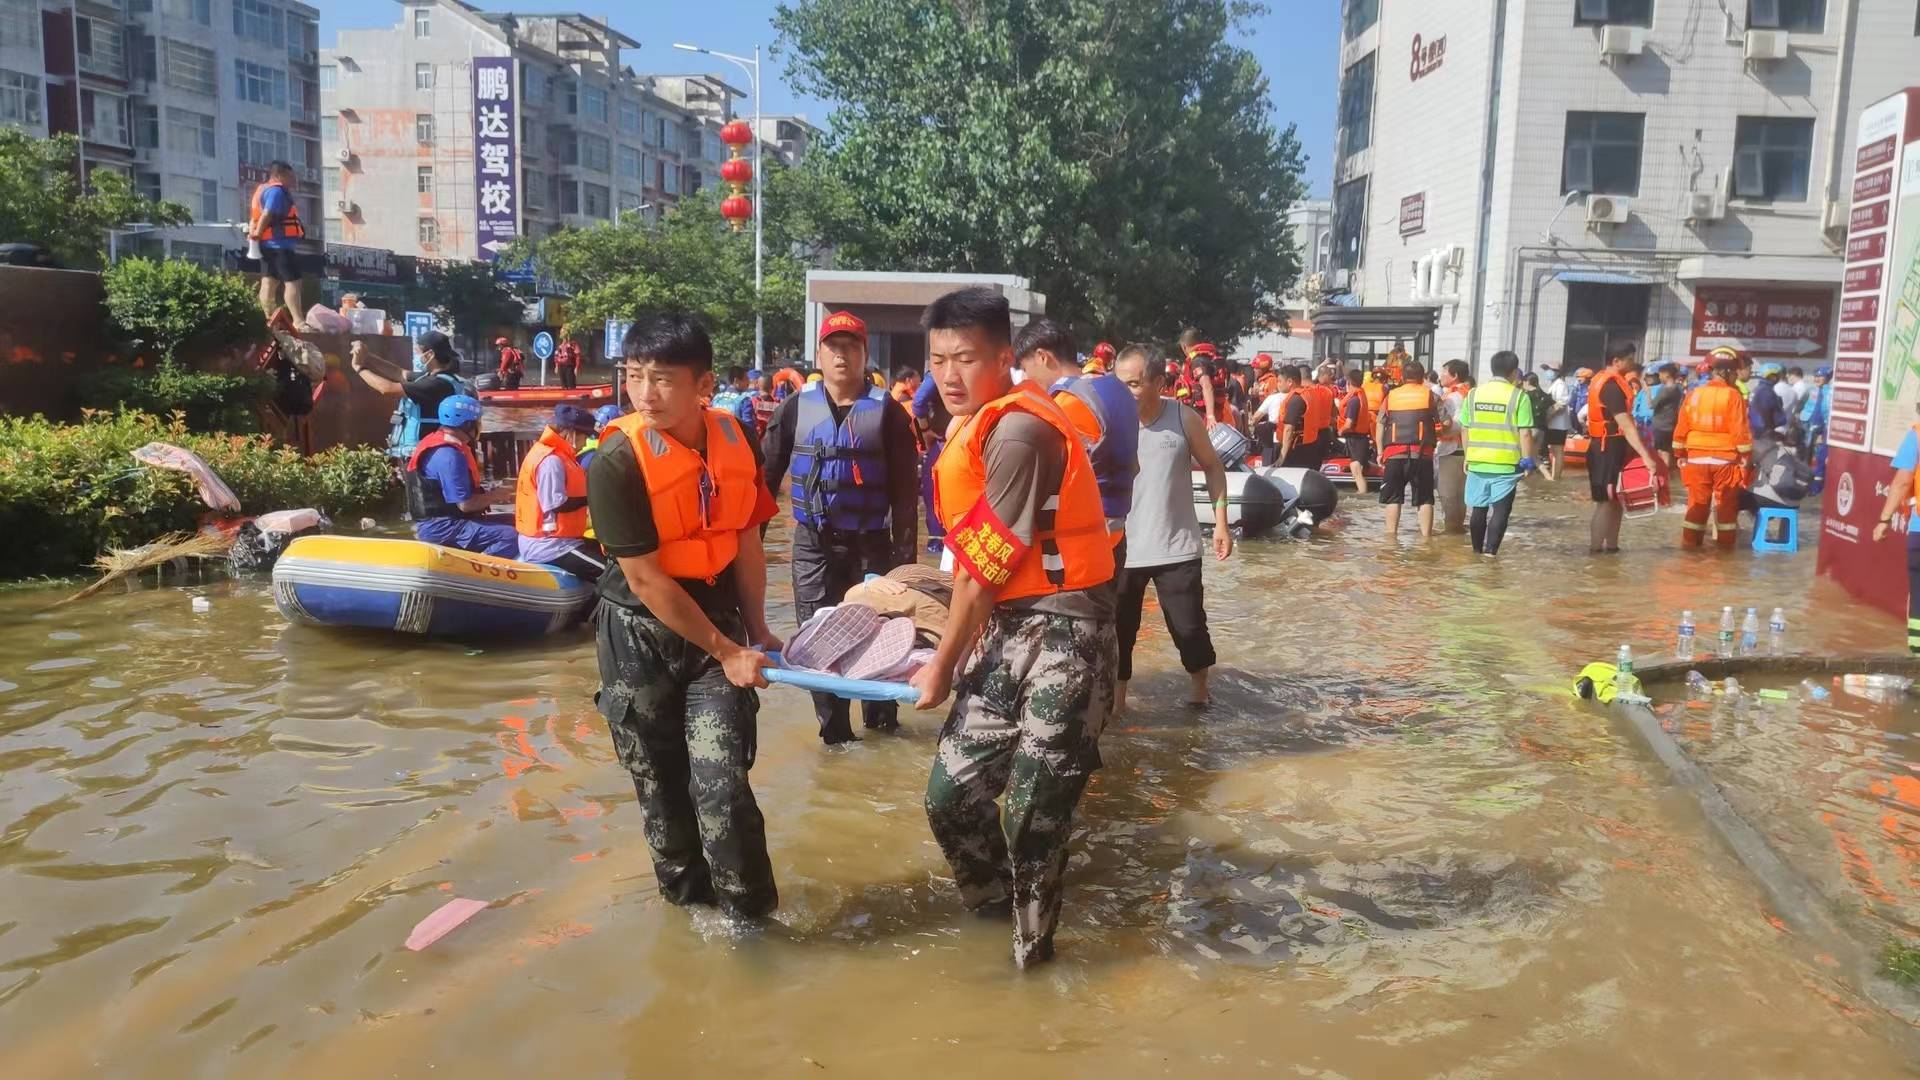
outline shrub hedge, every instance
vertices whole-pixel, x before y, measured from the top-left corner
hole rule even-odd
[[[109,414],[89,413],[79,425],[56,424],[41,418],[0,417],[0,578],[72,573],[108,548],[136,546],[170,532],[193,529],[205,509],[186,474],[138,466],[130,451],[155,440],[195,451],[232,489],[248,513],[313,506],[337,518],[365,511],[382,502],[392,485],[392,468],[380,448],[334,449],[308,459],[261,436],[191,434],[179,414],[166,421],[138,411]]]

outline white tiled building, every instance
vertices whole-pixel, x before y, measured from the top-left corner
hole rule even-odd
[[[141,192],[185,204],[194,214],[195,226],[156,233],[133,230],[119,241],[119,248],[213,264],[244,246],[243,234],[229,223],[245,221],[253,190],[274,158],[290,160],[299,176],[298,205],[318,238],[320,170],[317,9],[289,0],[0,0],[0,121],[43,135],[66,132],[80,136],[86,168],[111,168],[127,173]]]
[[[1912,0],[1498,0],[1345,0],[1330,285],[1367,306],[1438,306],[1437,358],[1469,358],[1483,371],[1492,351],[1513,347],[1527,364],[1564,360],[1568,366],[1595,365],[1611,340],[1636,339],[1648,359],[1694,355],[1696,314],[1719,336],[1810,367],[1831,359],[1833,297],[1841,275],[1853,126],[1863,106],[1920,80],[1920,18]],[[1739,304],[1754,320],[1718,325],[1727,305]]]
[[[1280,363],[1310,361],[1313,354],[1310,316],[1313,301],[1305,285],[1329,269],[1332,257],[1332,204],[1326,199],[1301,200],[1290,208],[1287,219],[1292,242],[1300,257],[1300,276],[1294,292],[1283,298],[1286,333],[1276,326],[1257,330],[1243,338],[1232,352],[1237,359],[1248,359],[1263,351]]]
[[[642,76],[621,64],[621,53],[640,45],[600,20],[580,15],[489,13],[459,0],[401,0],[400,20],[389,28],[343,31],[321,57],[322,135],[326,160],[325,239],[438,259],[477,258],[471,62],[478,57],[512,57],[518,73],[519,231],[536,237],[633,213],[651,216],[714,183],[727,154],[717,130],[734,115],[740,91],[713,76]]]

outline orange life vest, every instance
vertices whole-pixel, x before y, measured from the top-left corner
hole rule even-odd
[[[706,456],[682,445],[662,430],[648,426],[644,415],[634,414],[616,420],[608,426],[625,434],[632,443],[646,489],[660,544],[657,555],[663,570],[672,578],[714,581],[734,562],[739,550],[738,533],[750,525],[763,481],[750,444],[736,419],[722,411],[705,410]]]
[[[1314,444],[1327,432],[1336,426],[1334,393],[1332,388],[1314,382],[1303,387],[1307,403],[1305,422],[1310,437],[1303,438],[1303,444]]]
[[[1610,370],[1593,377],[1589,386],[1588,403],[1588,433],[1590,438],[1603,438],[1618,434],[1617,429],[1610,428],[1611,418],[1606,415],[1602,400],[1603,388],[1610,383],[1617,384],[1630,407],[1634,396],[1629,379]]]
[[[445,431],[436,429],[419,440],[408,460],[407,470],[417,472],[420,462],[427,452],[444,445],[458,450],[465,460],[473,482],[477,489],[483,482],[482,469],[471,447],[467,444],[448,436]]]
[[[1731,456],[1748,454],[1753,450],[1747,403],[1737,389],[1719,380],[1712,380],[1696,388],[1685,397],[1676,426],[1676,442],[1691,455]]]
[[[1366,393],[1360,390],[1349,391],[1339,406],[1339,431],[1342,435],[1369,436],[1374,435],[1375,425],[1374,416],[1375,410]],[[1350,402],[1355,405],[1355,418],[1349,422],[1347,415],[1347,406]]]
[[[1026,412],[1057,430],[1066,447],[1066,463],[1051,527],[1047,529],[1044,513],[1032,547],[1011,566],[993,567],[1004,574],[1005,580],[997,583],[996,598],[1003,601],[1095,587],[1112,579],[1115,568],[1112,546],[1093,467],[1080,435],[1062,410],[1033,381],[1026,381],[964,420],[949,440],[934,468],[934,509],[947,528],[949,545],[967,545],[961,521],[986,496],[985,446],[996,423],[1010,411]]]
[[[248,236],[254,240],[297,240],[305,237],[304,228],[298,213],[297,202],[288,191],[289,207],[280,224],[273,226],[265,225],[264,193],[271,188],[285,189],[285,185],[274,180],[257,186],[251,201]]]
[[[1436,400],[1433,388],[1422,382],[1398,386],[1385,396],[1378,441],[1382,444],[1383,458],[1392,456],[1394,448],[1413,448],[1423,455],[1432,455],[1438,438],[1432,412]]]
[[[586,472],[579,464],[576,450],[558,433],[548,426],[523,460],[516,482],[515,511],[515,529],[521,535],[536,538],[584,538],[588,533],[587,484]],[[550,457],[559,458],[564,471],[567,502],[555,514],[555,524],[550,529],[544,525],[545,514],[540,505],[537,488],[537,470]]]
[[[1255,382],[1254,393],[1256,401],[1262,401],[1278,391],[1279,381],[1278,375],[1270,371],[1261,374]]]
[[[1371,379],[1362,383],[1362,392],[1370,413],[1377,415],[1381,410],[1382,404],[1387,393],[1387,387],[1377,379]]]

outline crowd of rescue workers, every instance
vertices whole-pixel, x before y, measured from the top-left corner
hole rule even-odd
[[[371,387],[400,399],[405,487],[415,535],[424,542],[553,567],[597,583],[598,704],[636,788],[661,895],[677,905],[713,905],[741,921],[764,918],[778,906],[762,816],[747,779],[756,747],[757,691],[784,644],[767,622],[765,528],[788,493],[795,618],[810,629],[854,591],[905,599],[927,657],[910,676],[920,710],[951,702],[928,779],[924,808],[966,909],[1012,921],[1014,960],[1023,967],[1052,957],[1073,811],[1099,759],[1098,739],[1110,716],[1125,706],[1146,588],[1153,586],[1188,682],[1187,705],[1204,708],[1215,657],[1204,606],[1203,563],[1232,556],[1227,470],[1313,470],[1379,496],[1391,541],[1410,502],[1422,534],[1466,532],[1483,556],[1498,553],[1522,481],[1584,459],[1594,506],[1590,550],[1616,552],[1624,510],[1680,469],[1688,497],[1681,542],[1733,547],[1740,509],[1795,504],[1816,484],[1829,399],[1822,368],[1812,381],[1721,349],[1691,367],[1642,365],[1632,342],[1611,347],[1600,369],[1522,371],[1513,352],[1494,354],[1483,382],[1459,359],[1429,371],[1402,348],[1352,368],[1230,361],[1194,331],[1171,354],[1153,343],[1080,350],[1068,329],[1043,315],[1015,330],[1006,298],[985,288],[945,294],[924,310],[927,370],[895,370],[890,383],[869,367],[867,327],[848,311],[821,321],[813,374],[714,369],[713,344],[697,320],[679,313],[642,317],[626,336],[617,370],[623,406],[557,405],[514,478],[512,523],[486,518],[495,501],[475,452],[483,411],[446,336],[420,336],[413,378],[355,349],[350,364]],[[857,742],[847,699],[815,693],[820,738],[830,746]],[[898,730],[897,704],[862,702],[868,735]],[[919,564],[922,553],[940,555],[941,572]]]

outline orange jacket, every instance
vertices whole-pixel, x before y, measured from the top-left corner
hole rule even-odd
[[[1028,380],[964,420],[939,457],[934,470],[934,509],[947,528],[947,546],[956,553],[957,574],[968,568],[1001,601],[1090,588],[1111,580],[1115,571],[1113,550],[1092,464],[1078,431],[1060,408],[1034,383]],[[1038,533],[1029,549],[987,511],[985,445],[998,419],[1013,411],[1023,411],[1051,425],[1066,445],[1066,463],[1052,530]]]
[[[738,533],[750,526],[763,482],[751,446],[736,419],[722,411],[707,410],[704,415],[706,430],[706,457],[684,446],[659,429],[649,427],[640,413],[619,418],[608,426],[625,434],[631,441],[642,473],[660,543],[658,557],[663,570],[674,578],[714,581],[732,564],[739,551]],[[704,507],[701,492],[703,474],[708,478],[711,495]]]
[[[1602,393],[1605,386],[1611,382],[1619,385],[1630,410],[1634,395],[1629,379],[1609,370],[1594,376],[1590,383],[1588,397],[1588,434],[1590,438],[1604,438],[1610,435],[1618,434],[1617,430],[1609,430],[1610,417],[1606,416],[1602,404]]]
[[[1336,426],[1335,396],[1332,388],[1316,383],[1302,386],[1307,402],[1305,423],[1313,437],[1302,441],[1312,444]]]
[[[292,192],[288,192],[290,203],[286,215],[278,226],[266,226],[265,221],[264,195],[267,189],[286,186],[276,181],[269,181],[258,186],[253,194],[250,207],[248,235],[250,239],[263,241],[270,240],[300,239],[305,237],[304,227],[298,213],[297,200],[291,200]]]
[[[1365,393],[1359,390],[1352,390],[1340,401],[1338,417],[1339,433],[1343,435],[1370,436],[1375,433],[1374,410]],[[1350,401],[1356,405],[1356,416],[1350,422],[1347,415],[1347,405]]]
[[[1436,448],[1437,432],[1433,415],[1437,401],[1437,392],[1430,386],[1423,382],[1400,385],[1385,396],[1377,440],[1381,445],[1383,458],[1396,456],[1396,448],[1413,451],[1424,456],[1431,456]]]
[[[1377,415],[1381,412],[1382,407],[1387,391],[1386,385],[1377,379],[1370,378],[1363,382],[1362,391],[1370,413]]]
[[[516,482],[514,522],[517,533],[531,538],[584,538],[588,533],[587,484],[586,471],[579,465],[576,450],[558,433],[548,426],[522,462]],[[555,514],[555,525],[549,529],[544,523],[545,514],[540,505],[537,488],[537,470],[548,457],[558,457],[564,470],[567,500]]]
[[[1678,415],[1673,436],[1674,447],[1683,449],[1688,455],[1733,458],[1743,458],[1752,452],[1752,441],[1747,402],[1737,389],[1715,378],[1687,393]]]

